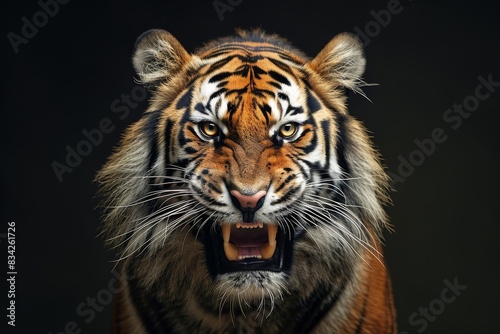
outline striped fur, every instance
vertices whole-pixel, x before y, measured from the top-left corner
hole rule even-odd
[[[116,250],[122,275],[122,288],[115,301],[114,333],[397,333],[390,281],[384,265],[381,247],[381,233],[389,227],[383,207],[387,200],[387,178],[363,126],[347,112],[344,90],[360,91],[365,62],[360,42],[350,34],[339,34],[313,59],[309,59],[282,38],[259,31],[238,31],[236,36],[214,40],[190,55],[173,36],[163,30],[152,30],[142,35],[137,42],[133,63],[140,81],[152,91],[150,106],[141,119],[127,130],[119,146],[97,176],[104,201],[103,234],[109,246]],[[211,274],[204,244],[222,224],[233,224],[241,221],[241,213],[231,200],[230,190],[248,194],[266,191],[262,206],[254,214],[253,221],[277,225],[281,233],[294,239],[290,270],[277,271],[259,270]],[[289,137],[281,130],[297,129]]]

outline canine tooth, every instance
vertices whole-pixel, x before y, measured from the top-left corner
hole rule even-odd
[[[238,259],[238,248],[232,244],[228,242],[224,242],[224,251],[226,256],[228,260],[233,261]]]
[[[277,225],[270,224],[269,226],[268,224],[268,241],[270,246],[274,246],[274,248],[276,244],[277,226]]]
[[[266,245],[260,247],[261,256],[263,259],[268,260],[272,257],[275,251],[276,247],[275,243],[274,245],[266,244]]]
[[[240,223],[236,223],[236,228],[238,229],[242,227],[242,224]]]
[[[264,223],[263,225],[263,223],[258,223],[258,227],[261,228],[263,228]]]
[[[224,242],[224,243],[228,243],[230,239],[231,227],[232,226],[228,224],[224,224],[223,226],[222,224],[222,234]]]
[[[262,258],[267,260],[271,258],[275,252],[276,246],[277,225],[269,224],[268,226],[267,224],[268,230],[268,244],[261,246],[260,250]]]

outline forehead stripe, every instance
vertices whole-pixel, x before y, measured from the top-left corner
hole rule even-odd
[[[271,70],[267,72],[273,79],[279,82],[288,86],[290,86],[290,81],[284,76],[275,71]]]
[[[321,105],[320,103],[314,96],[309,89],[306,89],[307,93],[306,99],[307,107],[311,113],[314,113],[320,110],[321,109]]]
[[[212,83],[220,81],[234,74],[231,72],[222,72],[213,76],[209,79],[209,83]]]
[[[209,53],[201,59],[211,58],[222,54],[227,53],[234,51],[241,51],[262,52],[270,52],[285,56],[285,57],[289,57],[285,52],[284,54],[283,49],[269,45],[255,46],[251,46],[247,44],[241,43],[232,43],[228,44],[224,44],[217,47],[217,49]]]

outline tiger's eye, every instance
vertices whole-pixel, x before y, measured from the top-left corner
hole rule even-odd
[[[208,137],[214,137],[218,135],[219,133],[219,128],[215,123],[206,121],[200,124],[200,129],[204,135],[205,135]]]
[[[295,123],[289,123],[282,125],[279,130],[279,133],[281,137],[285,138],[289,138],[295,135],[297,131],[298,127],[299,126]]]

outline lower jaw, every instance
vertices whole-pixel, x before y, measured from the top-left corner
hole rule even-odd
[[[220,226],[212,227],[211,224],[204,224],[202,240],[205,246],[206,257],[208,269],[214,279],[219,275],[237,272],[262,271],[282,272],[289,275],[291,270],[294,238],[294,233],[285,233],[279,228],[276,238],[276,249],[272,257],[267,260],[254,258],[250,258],[234,261],[228,260],[224,251],[224,243],[221,234],[221,230]]]

